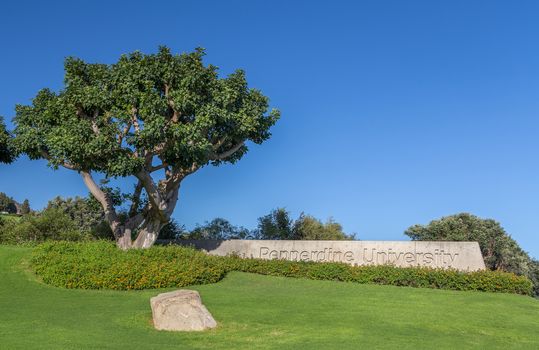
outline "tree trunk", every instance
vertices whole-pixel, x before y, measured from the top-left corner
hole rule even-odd
[[[166,223],[161,222],[160,220],[152,219],[146,220],[138,230],[137,238],[135,240],[132,245],[132,248],[148,248],[152,246],[155,242],[161,229]]]
[[[123,250],[148,248],[154,244],[160,231],[166,224],[156,219],[151,218],[144,221],[141,226],[135,229],[128,227],[122,227],[116,240],[117,247]],[[135,240],[132,240],[132,232],[137,231],[137,236]]]
[[[105,219],[109,224],[112,231],[115,237],[117,246],[123,250],[135,248],[150,248],[155,242],[161,229],[169,222],[171,215],[177,203],[180,183],[182,177],[175,178],[175,182],[171,184],[169,188],[165,186],[160,187],[155,184],[149,174],[143,171],[138,173],[139,183],[136,188],[135,193],[135,200],[129,213],[129,217],[123,225],[115,210],[114,204],[109,195],[102,190],[94,181],[90,172],[84,171],[80,171],[85,183],[94,197],[99,201],[103,208],[105,215]],[[142,211],[137,213],[138,199],[141,194],[142,188],[144,188],[149,197],[148,203]],[[136,238],[133,242],[132,235],[136,232]]]
[[[126,228],[121,232],[121,236],[115,240],[118,247],[119,248],[123,250],[127,250],[131,248],[132,248],[131,231],[131,230]]]

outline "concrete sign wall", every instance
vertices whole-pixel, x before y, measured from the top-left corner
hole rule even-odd
[[[206,251],[210,254],[224,256],[234,254],[248,258],[271,259],[283,259],[296,261],[341,262],[353,265],[377,265],[390,264],[401,267],[420,266],[436,268],[451,268],[465,271],[484,270],[485,266],[478,242],[421,241],[308,241],[276,240],[228,240],[224,241],[210,240],[178,240],[173,243],[184,245],[190,245]]]

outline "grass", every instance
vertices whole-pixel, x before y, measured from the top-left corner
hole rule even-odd
[[[360,348],[393,349],[539,349],[539,301],[525,296],[476,292],[464,292],[320,281],[263,276],[236,272],[228,274],[224,280],[216,284],[191,287],[201,292],[204,303],[219,323],[218,329],[200,333],[179,333],[155,331],[152,327],[149,298],[164,290],[127,292],[80,290],[68,290],[41,284],[24,268],[30,252],[29,248],[0,246],[0,348],[5,349],[300,349],[356,349]]]

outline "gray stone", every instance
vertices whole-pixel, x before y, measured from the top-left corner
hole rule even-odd
[[[157,330],[180,331],[200,331],[217,327],[216,322],[206,307],[202,304],[200,295],[197,291],[189,290],[178,290],[173,292],[163,293],[158,295],[150,299],[154,326]]]
[[[224,241],[212,240],[178,240],[173,243],[185,245],[190,245],[214,255],[224,256],[233,254],[246,258],[273,259],[283,259],[296,261],[341,262],[353,265],[379,265],[388,264],[400,267],[422,266],[436,268],[453,269],[465,271],[485,270],[485,264],[479,246],[477,242],[427,241],[327,241],[273,240],[228,240]]]

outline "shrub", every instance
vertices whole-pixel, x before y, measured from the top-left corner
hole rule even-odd
[[[31,262],[35,271],[46,283],[65,288],[104,289],[114,289],[121,290],[177,287],[218,282],[228,271],[239,271],[267,275],[324,280],[457,290],[468,290],[512,293],[532,295],[532,283],[525,277],[498,271],[488,271],[466,272],[416,267],[410,268],[400,268],[388,265],[380,266],[353,266],[341,263],[321,263],[278,260],[244,259],[233,256],[223,257],[211,256],[191,248],[170,245],[153,247],[149,249],[124,251],[117,249],[112,242],[99,241],[83,243],[63,242],[47,242],[34,249]]]
[[[9,244],[38,243],[49,240],[59,240],[72,241],[85,240],[90,238],[89,234],[80,231],[75,223],[59,209],[49,209],[38,215],[28,215],[24,216],[19,220],[4,221],[0,226],[0,243]]]
[[[63,198],[58,196],[48,202],[45,211],[53,209],[61,210],[66,215],[74,222],[80,231],[87,232],[99,239],[114,239],[114,236],[110,227],[106,221],[104,212],[99,203],[90,195],[87,197],[78,197],[80,196]],[[121,204],[121,198],[118,198],[118,194],[114,192],[110,194],[116,206]]]
[[[38,246],[34,251],[32,257],[32,266],[45,283],[66,288],[97,289],[111,289],[122,290],[177,287],[200,284],[214,283],[222,279],[226,272],[223,265],[216,263],[213,259],[202,252],[190,248],[164,247],[155,247],[150,249],[121,251],[112,242],[102,241],[81,243],[61,242],[48,242]]]
[[[342,263],[330,263],[300,262],[280,260],[243,259],[236,257],[226,257],[227,270],[233,270],[267,275],[338,281],[401,286],[457,290],[464,291],[468,290],[512,293],[528,295],[532,295],[532,283],[525,277],[499,271],[484,271],[466,272],[449,269],[449,270],[418,267],[401,268],[389,265],[371,266],[353,266]]]

